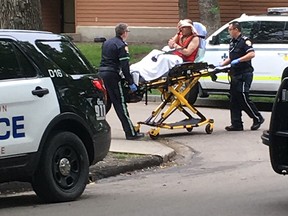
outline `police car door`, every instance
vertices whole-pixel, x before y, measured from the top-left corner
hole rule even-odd
[[[51,120],[59,111],[59,107],[56,105],[57,101],[54,88],[50,77],[42,78],[38,75],[38,70],[18,48],[13,40],[5,40],[0,37],[0,158],[31,152],[37,151],[43,132]]]

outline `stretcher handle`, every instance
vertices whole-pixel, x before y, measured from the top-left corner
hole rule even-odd
[[[224,66],[220,66],[208,65],[209,69],[210,68],[214,70],[210,71],[210,74],[212,81],[216,82],[217,80],[217,75],[215,74],[223,72],[225,73],[229,73],[231,68],[231,65]]]
[[[230,72],[231,66],[230,64],[225,66],[215,66],[212,64],[208,65],[208,68],[212,69],[214,69],[210,72],[216,74],[216,73],[225,72],[223,73],[227,72],[226,73]]]

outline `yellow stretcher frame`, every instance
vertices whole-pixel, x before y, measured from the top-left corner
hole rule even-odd
[[[211,76],[212,74],[210,66],[206,63],[184,63],[181,65],[179,65],[173,70],[172,68],[167,77],[161,78],[154,81],[142,83],[145,87],[146,91],[152,89],[158,89],[161,93],[164,99],[156,109],[152,111],[151,115],[144,121],[137,122],[135,128],[139,133],[141,125],[146,125],[154,127],[148,132],[151,139],[157,139],[160,133],[160,128],[169,129],[185,129],[190,133],[194,127],[198,127],[206,124],[205,130],[207,134],[211,134],[213,132],[214,124],[214,120],[207,118],[198,110],[193,105],[189,103],[185,97],[190,91],[197,83],[200,78],[204,76]],[[177,110],[181,112],[188,117],[182,121],[171,123],[165,123],[169,116],[170,116]],[[199,118],[194,118],[191,114],[198,116]],[[173,72],[177,75],[178,76],[173,76]],[[164,109],[167,105],[167,107],[164,111]]]

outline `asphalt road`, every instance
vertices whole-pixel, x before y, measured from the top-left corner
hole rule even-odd
[[[163,141],[177,149],[179,154],[176,163],[172,163],[156,168],[126,174],[101,180],[94,184],[89,184],[82,198],[75,202],[55,204],[41,204],[32,192],[27,194],[0,198],[0,215],[41,215],[45,216],[60,215],[64,216],[79,215],[115,215],[136,216],[159,215],[172,216],[177,215],[218,216],[286,216],[288,212],[288,179],[273,172],[269,159],[268,147],[262,144],[260,136],[269,125],[270,112],[262,112],[266,120],[260,129],[256,131],[249,131],[252,121],[243,113],[245,131],[236,132],[225,132],[224,127],[230,123],[229,110],[199,107],[199,109],[206,117],[215,119],[215,126],[212,134],[206,134],[203,126],[194,129],[190,133],[183,130],[171,130],[161,129],[160,133]],[[129,105],[131,118],[134,122],[145,119],[158,104],[151,103],[146,106],[139,103]],[[182,116],[176,113],[169,119],[173,121],[178,120]],[[150,127],[143,126],[143,132]]]

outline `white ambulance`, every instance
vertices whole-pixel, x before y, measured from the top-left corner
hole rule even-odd
[[[288,73],[288,8],[269,8],[266,15],[249,16],[244,14],[240,17],[234,20],[240,22],[242,27],[242,34],[248,37],[252,40],[256,55],[252,62],[254,69],[254,76],[252,85],[250,91],[250,95],[267,96],[275,96],[281,82],[281,77],[283,72]],[[230,36],[227,29],[230,22],[223,26],[207,38],[206,51],[203,61],[212,64],[217,65],[230,55],[228,52],[229,46]],[[209,77],[199,79],[200,85],[200,96],[207,96],[210,94],[229,94],[229,82],[228,75],[224,73],[217,74],[217,81],[213,82]]]

